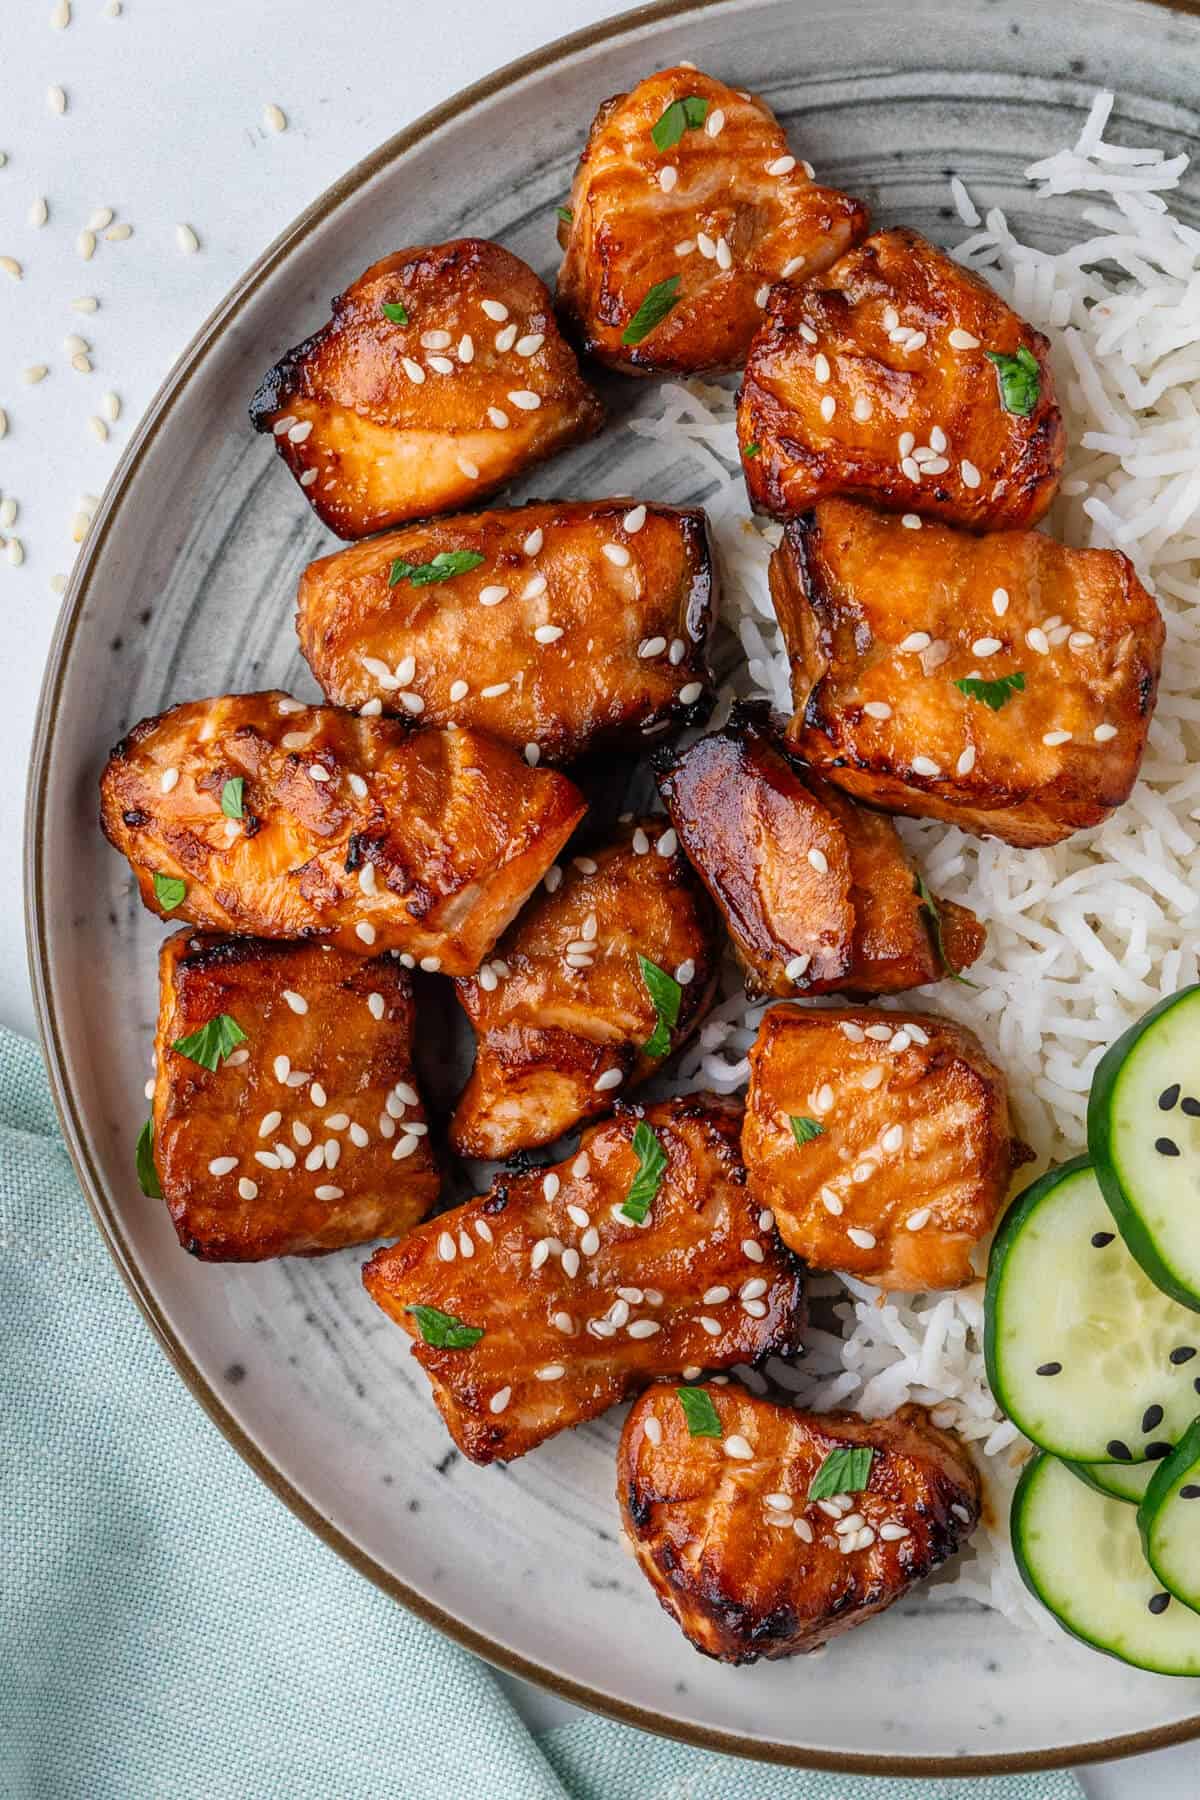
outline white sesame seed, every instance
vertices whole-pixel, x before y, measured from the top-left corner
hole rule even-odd
[[[425,972],[431,973],[438,972],[441,967],[441,957],[433,955],[428,955],[420,959],[420,968]],[[409,1104],[415,1103],[410,1101]]]
[[[538,1380],[545,1381],[554,1381],[562,1378],[566,1371],[564,1365],[556,1363],[541,1366],[535,1373]]]
[[[848,1229],[847,1235],[854,1244],[863,1250],[874,1248],[876,1244],[876,1238],[871,1232],[857,1228],[852,1227]]]
[[[287,127],[287,117],[277,104],[271,103],[265,106],[263,112],[263,121],[265,128],[275,133],[283,133]]]
[[[238,1159],[232,1156],[223,1156],[214,1159],[208,1163],[208,1172],[215,1177],[220,1177],[232,1172],[237,1167]]]
[[[278,1158],[274,1153],[265,1151],[255,1151],[255,1160],[261,1165],[273,1171],[278,1171],[282,1166]]]
[[[71,303],[72,309],[82,313],[93,313],[98,310],[99,302],[95,296],[82,296],[73,299]]]
[[[913,758],[912,765],[913,772],[924,777],[936,777],[941,773],[939,765],[931,759],[922,755]]]
[[[709,1336],[716,1337],[720,1335],[722,1328],[718,1320],[708,1315],[702,1315],[699,1321],[703,1329]]]
[[[798,1517],[793,1520],[793,1529],[795,1533],[804,1543],[813,1544],[813,1533],[812,1528],[808,1521],[802,1517]]]
[[[975,764],[977,751],[973,745],[968,745],[960,755],[956,764],[956,773],[960,776],[964,776],[970,773]]]
[[[180,250],[186,254],[193,254],[199,250],[199,242],[196,232],[188,223],[178,223],[175,229],[176,242]]]
[[[922,526],[922,521],[919,516],[913,513],[905,513],[902,517],[902,524],[906,529],[919,530]]]
[[[1048,654],[1050,647],[1045,631],[1038,627],[1034,627],[1026,632],[1025,639],[1027,645],[1040,654]]]
[[[178,782],[180,777],[178,768],[171,767],[164,769],[160,778],[160,791],[165,794],[171,793]]]
[[[903,653],[918,653],[928,648],[932,640],[927,632],[921,631],[916,631],[905,637],[898,646],[898,652]]]
[[[507,353],[513,346],[517,337],[518,327],[514,322],[503,327],[494,337],[494,349],[500,353]]]
[[[1105,722],[1097,726],[1093,732],[1093,740],[1100,743],[1109,741],[1117,735],[1117,728],[1110,723]]]
[[[732,1459],[741,1460],[749,1460],[753,1458],[753,1449],[745,1437],[740,1434],[734,1434],[722,1440],[725,1454]]]
[[[511,1386],[506,1386],[496,1391],[489,1401],[489,1410],[494,1414],[500,1414],[506,1409],[511,1398],[512,1390]]]
[[[537,410],[541,404],[541,399],[539,395],[528,390],[513,390],[508,392],[507,397],[513,405],[524,411],[530,411]]]
[[[916,444],[915,435],[910,431],[904,431],[898,441],[898,454],[901,459],[911,455]]]
[[[702,256],[710,260],[716,257],[716,245],[714,240],[705,233],[701,232],[697,236],[697,246]]]
[[[657,1321],[643,1318],[632,1322],[628,1327],[628,1336],[632,1339],[645,1339],[657,1334],[662,1328]]]
[[[842,1516],[835,1525],[834,1529],[836,1534],[840,1536],[854,1535],[861,1529],[865,1522],[863,1516],[859,1513],[853,1511]]]
[[[873,407],[871,399],[866,394],[858,394],[855,399],[853,405],[853,417],[860,422],[868,421],[873,415]]]
[[[489,699],[501,697],[510,691],[512,683],[506,681],[485,687],[480,690],[480,697]]]
[[[659,171],[658,180],[661,191],[669,194],[675,187],[678,180],[678,169],[673,165],[666,165]]]
[[[392,1160],[402,1160],[414,1153],[420,1143],[420,1137],[413,1133],[409,1132],[397,1139],[392,1152]]]
[[[334,1185],[320,1185],[315,1190],[315,1197],[324,1202],[334,1202],[344,1197],[344,1190]]]
[[[409,379],[418,385],[422,385],[427,377],[424,368],[413,359],[404,356],[401,361],[404,370]]]
[[[674,253],[677,257],[681,258],[691,254],[696,248],[696,239],[685,239],[677,242],[674,247]]]
[[[634,852],[638,857],[649,853],[649,839],[647,833],[639,826],[633,834],[631,842]]]
[[[53,85],[48,88],[46,96],[47,104],[52,113],[60,116],[66,112],[68,103],[66,94],[63,88],[57,85]]]
[[[509,416],[503,410],[490,405],[487,409],[487,416],[491,424],[498,429],[508,428],[510,424]]]
[[[802,255],[797,255],[787,261],[781,271],[781,279],[787,280],[804,269],[807,258]]]
[[[278,1127],[283,1117],[279,1110],[272,1110],[263,1116],[258,1128],[258,1136],[263,1137],[270,1136]]]
[[[878,1534],[881,1540],[890,1542],[901,1541],[907,1538],[910,1534],[909,1529],[894,1521],[889,1521],[880,1526]]]
[[[723,235],[717,239],[716,252],[716,260],[719,268],[726,271],[732,268],[733,261],[731,249],[726,239]]]
[[[837,403],[835,398],[831,395],[827,395],[822,398],[819,410],[824,421],[829,422],[835,415]]]
[[[680,689],[679,698],[681,704],[690,705],[699,699],[703,691],[703,685],[699,682],[691,682]]]
[[[806,972],[811,962],[811,953],[802,953],[789,960],[785,967],[784,973],[788,980],[795,982],[801,979]]]
[[[919,482],[921,478],[921,466],[909,455],[903,458],[901,462],[901,469],[908,479],[914,482]]]
[[[785,154],[768,163],[765,168],[767,174],[776,177],[788,174],[796,167],[796,158],[789,154]]]
[[[824,852],[814,846],[807,852],[807,859],[813,870],[819,874],[828,874],[828,860]]]
[[[536,354],[545,342],[544,334],[538,333],[532,333],[519,338],[515,346],[516,354],[523,358],[529,358]]]
[[[946,451],[948,444],[945,432],[940,426],[935,425],[929,432],[929,442],[932,449],[939,455]]]
[[[313,1104],[318,1107],[324,1107],[327,1103],[327,1095],[324,1086],[318,1081],[312,1081],[310,1088],[310,1096]],[[306,1002],[304,1008],[295,1010],[307,1010]]]
[[[23,373],[22,378],[26,385],[35,385],[45,378],[48,373],[48,366],[40,363],[26,367]]]
[[[814,360],[813,369],[815,380],[820,384],[827,384],[831,376],[831,368],[827,356],[823,353],[819,353]]]
[[[660,635],[643,640],[638,649],[638,658],[643,659],[648,659],[662,654],[667,648],[667,639]]]
[[[829,1499],[823,1499],[816,1502],[819,1509],[827,1516],[836,1520],[840,1519],[845,1509],[833,1500]]]
[[[536,642],[540,644],[551,644],[564,636],[564,628],[556,625],[546,624],[536,628],[533,634]]]
[[[964,485],[971,489],[979,488],[982,478],[980,472],[974,463],[964,458],[960,464],[960,474]]]
[[[454,1239],[448,1231],[442,1231],[437,1240],[437,1252],[440,1259],[447,1263],[455,1260],[457,1253]]]
[[[508,318],[508,307],[502,303],[491,299],[486,299],[481,302],[482,311],[493,321],[502,322]]]
[[[118,223],[110,226],[105,233],[106,240],[115,242],[128,240],[133,234],[133,226],[127,223]]]
[[[599,1248],[599,1233],[593,1225],[584,1234],[580,1241],[580,1249],[583,1254],[590,1257],[596,1254]]]
[[[103,419],[94,415],[88,419],[88,426],[93,436],[102,443],[107,441],[108,435],[108,427]]]
[[[622,1071],[618,1069],[610,1069],[601,1074],[594,1083],[594,1091],[609,1091],[620,1085],[622,1080]]]
[[[972,654],[981,657],[987,657],[992,655],[1003,648],[1002,641],[993,637],[982,637],[975,640],[972,645]]]
[[[759,1264],[764,1261],[764,1253],[762,1247],[753,1239],[747,1238],[742,1240],[741,1249],[748,1259]]]
[[[862,1042],[865,1034],[862,1027],[852,1020],[842,1020],[839,1025],[840,1030],[849,1041],[856,1042]]]
[[[1069,631],[1067,640],[1069,648],[1076,651],[1089,647],[1095,642],[1094,635],[1081,631]]]
[[[769,299],[770,291],[770,284],[764,284],[756,290],[755,299],[756,306],[761,310],[765,310]]]
[[[302,1121],[293,1121],[291,1127],[293,1138],[301,1148],[308,1148],[312,1142],[312,1133],[309,1127]]]
[[[292,990],[284,990],[282,996],[286,1003],[293,1012],[299,1015],[307,1014],[308,1009],[308,1002],[304,997]]]
[[[369,1135],[365,1128],[356,1122],[352,1122],[349,1127],[349,1135],[352,1142],[357,1148],[365,1148],[369,1142]]]
[[[1071,741],[1072,734],[1067,730],[1056,729],[1044,734],[1042,740],[1043,745],[1047,747],[1057,747]]]
[[[458,455],[455,460],[460,471],[468,480],[475,480],[479,478],[480,471],[478,465],[463,455]]]

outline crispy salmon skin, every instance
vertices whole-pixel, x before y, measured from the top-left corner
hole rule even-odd
[[[1156,603],[1139,582],[1129,560],[1117,551],[1069,549],[1039,532],[1004,532],[980,538],[932,523],[918,530],[852,501],[828,500],[788,526],[769,566],[772,598],[790,656],[795,713],[788,735],[798,752],[849,794],[889,811],[936,818],[1022,846],[1052,844],[1109,816],[1130,794],[1144,753],[1160,674],[1164,629]]]
[[[161,1189],[183,1247],[206,1261],[254,1261],[285,1255],[309,1255],[404,1234],[431,1210],[441,1186],[410,1058],[414,1019],[410,978],[393,957],[362,958],[326,946],[181,931],[166,939],[159,954],[160,1006],[155,1046],[153,1157]],[[221,1056],[215,1035],[224,1028],[228,1050]]]
[[[411,734],[398,721],[362,718],[269,692],[183,703],[136,726],[112,753],[101,778],[101,822],[108,838],[133,866],[144,905],[162,916],[210,928],[281,938],[320,938],[362,955],[392,949],[427,968],[462,975],[474,970],[556,856],[586,809],[578,789],[556,772],[530,768],[510,750],[475,733],[455,729]]]
[[[586,1131],[577,1154],[551,1167],[498,1176],[489,1193],[427,1223],[395,1247],[375,1254],[362,1273],[368,1293],[410,1337],[448,1428],[463,1454],[479,1464],[519,1457],[557,1432],[593,1418],[655,1377],[693,1367],[724,1368],[797,1349],[804,1320],[801,1271],[748,1196],[737,1144],[741,1109],[712,1095],[692,1094],[647,1109],[629,1108]],[[466,1343],[442,1347],[447,1328],[418,1309],[431,1308],[466,1327]],[[647,1207],[630,1197],[640,1170]]]
[[[754,507],[781,517],[793,516],[831,493],[855,494],[888,509],[938,516],[978,531],[1033,525],[1045,513],[1056,491],[1065,453],[1065,433],[1049,367],[1047,339],[1015,314],[993,289],[913,231],[897,229],[874,234],[842,258],[820,279],[772,290],[767,317],[751,345],[739,398],[738,433],[749,496]]]
[[[908,1405],[889,1418],[867,1422],[848,1413],[806,1414],[751,1395],[735,1384],[685,1390],[709,1409],[708,1427],[720,1435],[693,1435],[677,1389],[660,1382],[644,1392],[627,1417],[618,1454],[618,1497],[628,1541],[661,1603],[697,1650],[724,1662],[739,1664],[811,1651],[886,1609],[961,1547],[979,1519],[981,1483],[958,1440],[930,1425],[923,1407]],[[849,1453],[870,1453],[865,1479],[856,1471],[853,1490],[815,1501],[808,1498],[820,1472]]]
[[[812,1268],[842,1271],[881,1288],[914,1291],[956,1288],[972,1281],[971,1250],[991,1231],[1008,1191],[1012,1171],[1031,1155],[1011,1132],[1006,1080],[972,1033],[948,1020],[917,1012],[881,1013],[861,1008],[820,1011],[784,1005],[766,1012],[752,1047],[742,1146],[752,1193],[771,1212],[781,1236]]]
[[[599,108],[574,177],[569,212],[558,233],[565,252],[557,283],[557,305],[587,353],[626,373],[717,371],[741,367],[772,283],[821,271],[867,231],[867,210],[860,202],[814,181],[810,167],[791,154],[782,128],[765,102],[682,64],[654,74]],[[656,294],[669,304],[653,326],[641,331],[638,311]]]
[[[302,651],[327,697],[338,706],[391,712],[415,724],[470,725],[540,760],[567,762],[594,748],[638,750],[652,732],[702,722],[713,702],[704,651],[715,613],[713,562],[705,515],[698,509],[611,500],[532,504],[407,527],[320,559],[306,569],[299,585],[297,624]]]
[[[580,375],[574,354],[558,332],[547,288],[524,262],[499,245],[476,237],[399,251],[372,264],[332,305],[332,317],[319,331],[287,352],[263,379],[250,406],[251,423],[269,434],[321,521],[343,538],[358,538],[406,521],[477,504],[506,481],[601,427],[604,408]]]
[[[680,752],[661,750],[654,758],[659,787],[683,847],[725,919],[750,995],[845,992],[867,995],[903,991],[968,967],[982,951],[986,935],[970,910],[940,902],[941,952],[912,867],[892,821],[864,809],[782,753],[783,724],[762,707],[742,706],[724,730],[699,739]]]
[[[703,1015],[715,983],[722,948],[716,916],[666,821],[661,816],[628,823],[613,842],[552,871],[555,888],[532,899],[480,972],[455,984],[476,1036],[476,1063],[451,1122],[450,1143],[462,1155],[496,1159],[545,1143],[611,1108],[614,1092],[625,1096],[686,1041]]]

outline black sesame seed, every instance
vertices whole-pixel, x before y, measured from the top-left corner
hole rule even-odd
[[[1181,1365],[1192,1359],[1197,1353],[1195,1347],[1184,1345],[1171,1350],[1169,1357],[1170,1362],[1175,1365]]]
[[[1146,1446],[1145,1456],[1147,1461],[1154,1461],[1161,1460],[1170,1454],[1173,1448],[1172,1444],[1162,1441],[1156,1441]]]
[[[1146,1409],[1142,1417],[1141,1428],[1143,1433],[1148,1433],[1161,1423],[1164,1415],[1163,1406],[1154,1403]]]
[[[1167,1087],[1158,1097],[1158,1108],[1163,1111],[1169,1111],[1173,1109],[1178,1101],[1180,1093],[1180,1084],[1176,1083]]]
[[[1111,1232],[1100,1231],[1093,1234],[1090,1241],[1093,1247],[1102,1248],[1113,1242],[1115,1234]]]
[[[1189,1483],[1184,1485],[1179,1491],[1179,1498],[1189,1500],[1200,1498],[1200,1485],[1193,1483]]]
[[[1063,1365],[1057,1361],[1051,1361],[1038,1366],[1035,1372],[1038,1376],[1049,1377],[1054,1376],[1061,1372]]]
[[[1176,1157],[1180,1155],[1179,1147],[1171,1138],[1161,1137],[1155,1140],[1155,1149],[1161,1154],[1168,1157]]]
[[[1148,1610],[1156,1616],[1164,1613],[1170,1602],[1170,1595],[1165,1592],[1159,1592],[1151,1597],[1148,1603]]]
[[[1132,1454],[1127,1444],[1120,1440],[1113,1439],[1106,1446],[1108,1456],[1118,1461],[1132,1462]]]

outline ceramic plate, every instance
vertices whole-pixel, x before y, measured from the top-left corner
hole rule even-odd
[[[917,1597],[815,1659],[729,1670],[691,1652],[619,1545],[613,1483],[620,1413],[560,1438],[508,1469],[473,1469],[453,1452],[405,1338],[364,1298],[358,1253],[245,1268],[203,1267],[180,1252],[163,1206],[141,1197],[132,1170],[155,1014],[155,949],[163,928],[140,907],[128,872],[96,828],[96,781],[108,749],[132,722],[181,698],[276,685],[316,698],[290,623],[296,579],[307,560],[333,547],[244,410],[259,374],[324,317],[327,299],[378,255],[468,232],[500,239],[552,280],[555,214],[597,102],[681,57],[766,96],[822,178],[867,198],[879,223],[907,222],[944,241],[958,230],[947,205],[947,173],[961,173],[977,199],[1006,207],[1020,234],[1053,247],[1069,215],[1031,209],[1021,167],[1074,135],[1098,84],[1118,89],[1116,140],[1192,147],[1200,133],[1200,20],[1145,0],[1021,0],[947,7],[938,0],[717,0],[710,5],[650,8],[551,47],[486,81],[412,127],[347,176],[272,246],[201,332],[158,395],[112,482],[70,587],[44,688],[28,815],[30,949],[41,1021],[68,1142],[112,1254],[186,1381],[235,1444],[294,1510],[366,1574],[483,1655],[581,1702],[655,1729],[752,1755],[851,1769],[953,1773],[1117,1755],[1200,1734],[1200,1684],[1144,1676],[1059,1639],[1021,1633],[983,1609],[931,1610]],[[633,491],[670,502],[703,500],[653,446],[612,431],[553,464],[552,491],[581,496]],[[1177,198],[1182,217],[1200,225],[1200,180]]]

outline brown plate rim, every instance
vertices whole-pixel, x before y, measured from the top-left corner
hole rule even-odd
[[[48,909],[44,856],[49,798],[48,767],[67,663],[81,624],[96,559],[120,522],[121,505],[148,448],[163,427],[179,394],[200,372],[207,352],[263,281],[338,205],[429,135],[525,77],[599,44],[651,24],[732,4],[734,0],[656,0],[555,40],[462,89],[383,143],[324,191],[256,259],[195,334],[151,400],[108,485],[65,594],[50,648],[36,713],[25,808],[24,871],[27,956],[36,1014],[53,1098],[66,1144],[95,1223],[132,1298],[183,1382],[236,1452],[298,1518],[347,1563],[402,1605],[478,1656],[589,1711],[708,1750],[788,1766],[870,1775],[957,1777],[1059,1768],[1151,1752],[1200,1738],[1200,1714],[1166,1725],[1101,1740],[1034,1751],[935,1757],[832,1752],[747,1737],[668,1718],[602,1693],[494,1642],[412,1590],[361,1549],[299,1492],[245,1431],[189,1355],[140,1272],[93,1153],[88,1127],[71,1087],[43,931]],[[1142,0],[1147,4],[1197,17],[1198,0]]]

